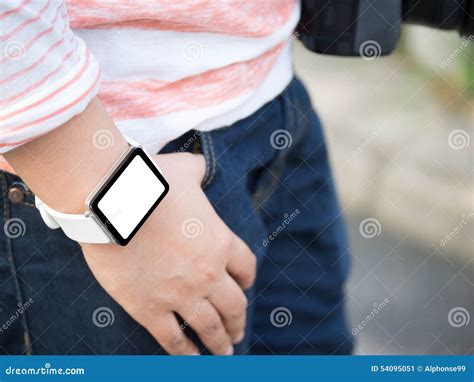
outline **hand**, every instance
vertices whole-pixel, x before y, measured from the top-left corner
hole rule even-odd
[[[108,245],[82,245],[85,258],[94,275],[102,286],[131,316],[148,330],[169,354],[199,354],[199,350],[183,332],[185,326],[190,325],[208,349],[215,354],[233,354],[233,344],[242,340],[245,328],[247,300],[242,290],[251,286],[255,278],[256,266],[255,257],[246,244],[227,227],[215,212],[200,186],[204,173],[205,164],[202,155],[182,153],[154,156],[155,160],[162,169],[170,186],[170,191],[128,246]],[[179,325],[175,313],[180,315],[185,321],[184,325]]]
[[[171,190],[126,248],[115,245],[83,245],[84,257],[100,284],[134,318],[147,329],[170,354],[198,354],[198,349],[183,333],[183,325],[193,327],[207,348],[215,354],[231,354],[233,345],[243,337],[247,301],[241,289],[250,287],[255,277],[255,258],[243,241],[233,234],[216,214],[200,187],[205,165],[202,155],[178,154],[159,155],[155,157],[170,185]],[[83,213],[86,198],[127,147],[127,143],[98,98],[94,98],[83,112],[50,132],[6,153],[5,157],[33,192],[52,208],[65,213]],[[97,137],[105,135],[110,143],[107,147],[97,147]],[[187,322],[180,326],[174,314],[178,314]],[[196,224],[199,235],[193,235],[192,224]]]

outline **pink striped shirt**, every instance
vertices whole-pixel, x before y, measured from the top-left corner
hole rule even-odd
[[[50,131],[84,110],[97,93],[121,131],[155,152],[167,143],[190,129],[207,130],[229,125],[248,116],[283,90],[292,77],[292,70],[288,42],[299,17],[298,0],[182,0],[178,1],[156,0],[3,0],[0,4],[0,153],[13,149]],[[13,170],[0,156],[0,170]]]

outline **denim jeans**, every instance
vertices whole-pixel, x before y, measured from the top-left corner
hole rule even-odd
[[[237,354],[349,354],[352,349],[352,341],[345,322],[344,283],[348,275],[349,257],[343,219],[337,201],[322,130],[307,93],[300,81],[295,78],[284,92],[249,117],[230,126],[204,133],[192,131],[167,145],[161,152],[191,151],[204,153],[206,161],[206,173],[203,185],[206,194],[223,221],[251,247],[257,257],[258,270],[256,284],[248,293],[249,304],[246,338],[235,350]],[[9,173],[0,172],[0,215],[2,231],[0,237],[0,354],[165,354],[159,344],[114,301],[96,281],[86,264],[78,244],[70,240],[59,230],[51,230],[43,222],[34,205],[34,196],[19,178]],[[197,340],[191,330],[187,328],[189,335]]]

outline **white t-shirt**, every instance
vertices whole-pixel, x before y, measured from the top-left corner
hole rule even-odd
[[[0,152],[5,152],[36,138],[59,126],[84,110],[93,97],[97,94],[121,131],[154,152],[190,129],[205,131],[229,125],[250,115],[282,91],[292,78],[290,46],[293,31],[299,19],[299,5],[297,0],[180,0],[171,2],[167,0],[67,0],[2,0],[0,6]],[[0,169],[13,171],[4,160],[0,160]]]

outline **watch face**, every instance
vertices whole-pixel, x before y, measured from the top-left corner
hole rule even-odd
[[[169,185],[161,174],[156,166],[143,150],[139,147],[132,149],[105,184],[100,188],[89,204],[89,208],[113,236],[116,242],[121,245],[125,245],[129,242],[160,202],[169,190]]]

